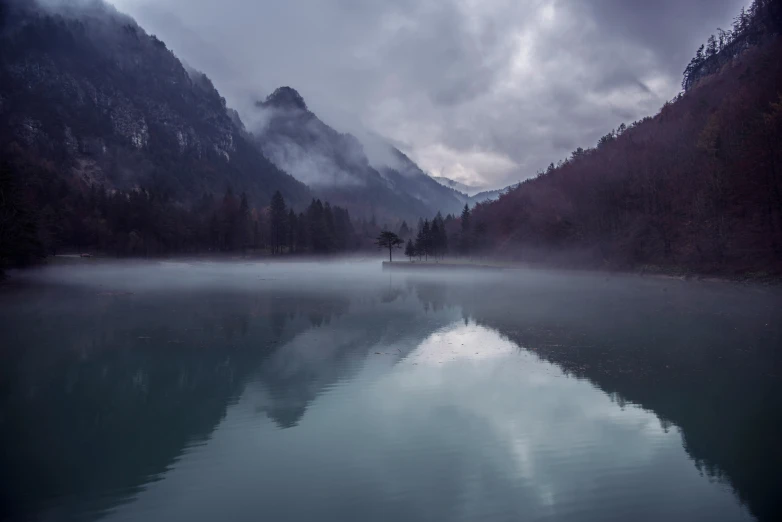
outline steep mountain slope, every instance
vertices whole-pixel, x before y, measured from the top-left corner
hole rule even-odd
[[[739,55],[731,53],[722,68],[688,86],[688,90],[664,106],[659,114],[605,135],[595,148],[577,151],[561,165],[514,188],[496,202],[477,206],[472,219],[488,232],[488,248],[515,259],[556,261],[571,264],[616,267],[663,267],[667,269],[727,273],[782,273],[782,59],[781,25],[763,21],[771,29]],[[756,3],[754,13],[763,17],[765,1]]]
[[[353,215],[368,218],[373,215],[383,219],[417,219],[437,211],[455,212],[461,204],[458,193],[440,185],[424,173],[406,155],[387,145],[385,165],[372,165],[362,145],[354,136],[337,132],[312,113],[299,93],[289,87],[280,87],[264,101],[256,103],[260,124],[253,130],[256,146],[277,165],[311,187],[314,192],[335,204],[347,207]]]
[[[145,33],[133,20],[99,1],[44,8],[32,0],[2,0],[2,27],[0,31],[0,149],[6,155],[53,162],[62,176],[79,185],[101,184],[110,189],[150,187],[172,194],[179,201],[192,201],[206,193],[222,194],[229,185],[238,193],[245,191],[253,205],[265,205],[278,188],[290,202],[305,203],[310,197],[306,187],[276,167],[255,148],[208,78],[200,73],[187,70],[162,41]]]

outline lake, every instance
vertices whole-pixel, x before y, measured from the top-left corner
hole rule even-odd
[[[775,288],[573,272],[537,271],[382,271],[379,261],[325,263],[185,262],[110,262],[84,261],[15,274],[0,292],[0,519],[12,521],[261,521],[433,521],[778,520],[782,513],[782,293]]]

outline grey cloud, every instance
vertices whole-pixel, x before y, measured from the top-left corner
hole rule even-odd
[[[577,146],[587,147],[615,126],[652,114],[678,92],[681,72],[699,44],[720,26],[727,27],[744,2],[737,0],[293,0],[286,2],[257,2],[253,0],[111,0],[162,39],[189,64],[205,71],[228,101],[247,119],[253,103],[281,85],[293,85],[322,120],[343,132],[384,136],[427,170],[463,181],[495,188],[535,174],[537,170],[568,155]]]

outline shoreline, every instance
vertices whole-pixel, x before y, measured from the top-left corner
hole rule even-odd
[[[557,266],[553,265],[499,261],[495,263],[489,261],[480,263],[464,262],[382,261],[382,270],[418,270],[427,271],[435,269],[456,270],[501,271],[511,272],[515,270],[554,270],[590,273],[598,275],[634,276],[645,278],[675,280],[687,282],[725,283],[766,286],[782,286],[782,275],[778,275],[763,273],[740,273],[736,274],[704,273],[660,269],[652,270],[647,267],[642,267],[635,269],[618,269],[591,267]]]
[[[782,275],[763,272],[753,272],[726,274],[717,272],[705,273],[655,266],[644,266],[633,269],[613,269],[609,267],[571,266],[561,266],[536,263],[495,260],[399,261],[390,262],[368,252],[343,256],[283,255],[279,256],[251,254],[244,255],[227,253],[139,257],[118,257],[99,254],[83,257],[78,254],[62,254],[48,257],[37,264],[21,268],[13,268],[0,273],[0,285],[9,282],[15,272],[39,269],[48,266],[100,263],[153,262],[177,261],[182,262],[236,262],[274,264],[313,262],[318,263],[343,262],[368,262],[381,261],[381,270],[418,271],[428,272],[437,271],[456,271],[511,272],[519,270],[549,270],[570,272],[591,273],[596,275],[635,276],[645,278],[676,280],[690,282],[725,283],[762,286],[782,286]]]

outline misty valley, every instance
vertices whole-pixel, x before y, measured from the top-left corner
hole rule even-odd
[[[407,1],[285,0],[0,0],[0,522],[273,522],[782,521],[782,0],[425,0]]]
[[[378,260],[313,263],[203,262],[115,262],[53,266],[22,274],[0,297],[0,430],[3,520],[197,520],[624,520],[644,512],[643,519],[772,520],[779,511],[778,487],[782,474],[778,445],[782,432],[779,344],[782,337],[782,295],[778,290],[652,278],[534,270],[439,272],[383,271]]]

